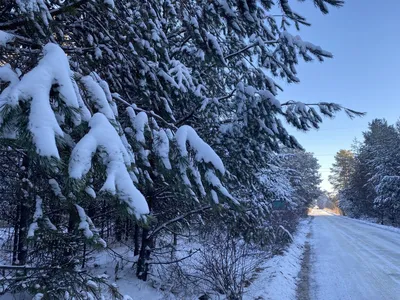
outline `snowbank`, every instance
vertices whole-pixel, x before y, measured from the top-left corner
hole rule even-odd
[[[246,291],[243,300],[250,299],[292,300],[296,298],[296,291],[298,276],[301,269],[301,265],[308,233],[310,232],[310,219],[306,219],[301,221],[295,234],[293,242],[282,256],[275,256],[266,262],[260,268],[264,269],[259,273],[257,278]]]
[[[364,224],[366,224],[370,226],[383,229],[389,231],[393,232],[400,233],[400,228],[387,225],[383,225],[375,223],[365,220],[359,219],[355,219],[347,217],[343,217],[346,218],[348,218]]]
[[[400,228],[387,225],[384,225],[378,224],[370,220],[362,219],[358,219],[345,216],[339,216],[335,214],[328,212],[326,212],[334,216],[339,217],[350,219],[355,221],[361,223],[374,227],[397,233],[400,233]]]

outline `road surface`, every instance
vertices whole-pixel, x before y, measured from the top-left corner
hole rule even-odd
[[[311,300],[400,300],[400,233],[389,231],[384,228],[379,228],[351,219],[338,216],[332,216],[321,210],[314,210],[310,243],[311,247],[311,267],[310,280]]]

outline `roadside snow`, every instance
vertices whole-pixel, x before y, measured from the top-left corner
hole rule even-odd
[[[243,299],[246,300],[260,299],[281,300],[292,300],[296,298],[296,291],[298,276],[301,269],[301,264],[305,248],[304,247],[307,239],[307,235],[310,231],[310,219],[306,219],[301,221],[296,232],[293,237],[294,239],[292,243],[282,256],[275,256],[269,260],[266,261],[264,265],[260,266],[263,270],[256,279],[245,292]]]
[[[100,275],[101,274],[106,274],[109,276],[109,280],[117,285],[121,294],[128,296],[136,300],[176,300],[176,298],[170,293],[156,289],[149,282],[145,282],[138,279],[135,274],[135,271],[132,267],[134,259],[133,251],[129,250],[127,246],[123,246],[112,249],[112,251],[103,251],[99,252],[91,263],[90,268],[92,273]],[[119,257],[124,257],[124,260],[119,259]],[[127,296],[126,299],[130,299]]]
[[[367,220],[357,219],[352,218],[343,216],[345,218],[353,220],[358,222],[361,223],[374,227],[382,229],[393,232],[400,233],[400,228],[387,225],[383,225],[375,223],[372,222]]]
[[[382,225],[374,222],[373,219],[358,219],[345,216],[340,216],[336,214],[332,213],[328,211],[324,210],[325,212],[334,216],[340,217],[348,219],[364,224],[374,227],[389,231],[397,233],[400,233],[400,228],[387,225]]]
[[[245,291],[243,298],[245,300],[263,299],[266,300],[291,300],[296,298],[296,291],[299,274],[304,253],[307,235],[310,231],[310,219],[306,219],[301,221],[296,232],[293,236],[293,243],[285,250],[283,255],[274,257],[265,261],[260,267],[261,272],[257,274],[257,278],[254,281]],[[132,267],[136,259],[133,254],[133,251],[126,246],[121,246],[113,247],[113,250],[103,251],[98,252],[93,259],[88,264],[87,268],[90,274],[107,276],[111,284],[115,283],[123,295],[131,297],[136,300],[144,300],[151,299],[157,300],[198,299],[199,293],[188,286],[182,287],[189,293],[184,296],[180,295],[174,295],[169,292],[170,288],[167,284],[162,286],[158,284],[157,280],[146,282],[136,279],[135,271]],[[181,250],[176,253],[178,260],[181,256],[186,256],[186,253],[201,248],[200,244],[194,243],[184,239],[179,241]],[[183,269],[192,268],[196,260],[196,254],[183,262]],[[216,295],[212,294],[212,299],[225,299],[223,295]],[[152,271],[161,271],[156,268]]]

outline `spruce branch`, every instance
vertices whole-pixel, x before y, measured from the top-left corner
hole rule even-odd
[[[73,8],[79,8],[83,5],[90,1],[91,0],[78,0],[76,1],[68,1],[71,3],[66,3],[66,4],[58,8],[51,10],[50,11],[50,15],[54,17],[55,16],[59,15]],[[0,30],[6,30],[15,29],[19,26],[23,25],[30,20],[23,16],[4,22],[0,23]]]

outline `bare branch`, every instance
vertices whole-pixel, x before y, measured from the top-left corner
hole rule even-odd
[[[178,263],[188,258],[189,258],[200,251],[200,249],[197,249],[197,250],[193,252],[186,256],[176,260],[171,261],[167,261],[161,262],[162,261],[156,262],[150,262],[147,264],[152,265],[166,265],[176,263]]]
[[[190,211],[183,214],[179,216],[164,223],[155,229],[149,234],[149,238],[153,237],[154,236],[159,232],[164,229],[169,225],[182,220],[191,215],[194,214],[210,209],[211,209],[211,205],[207,205]]]

